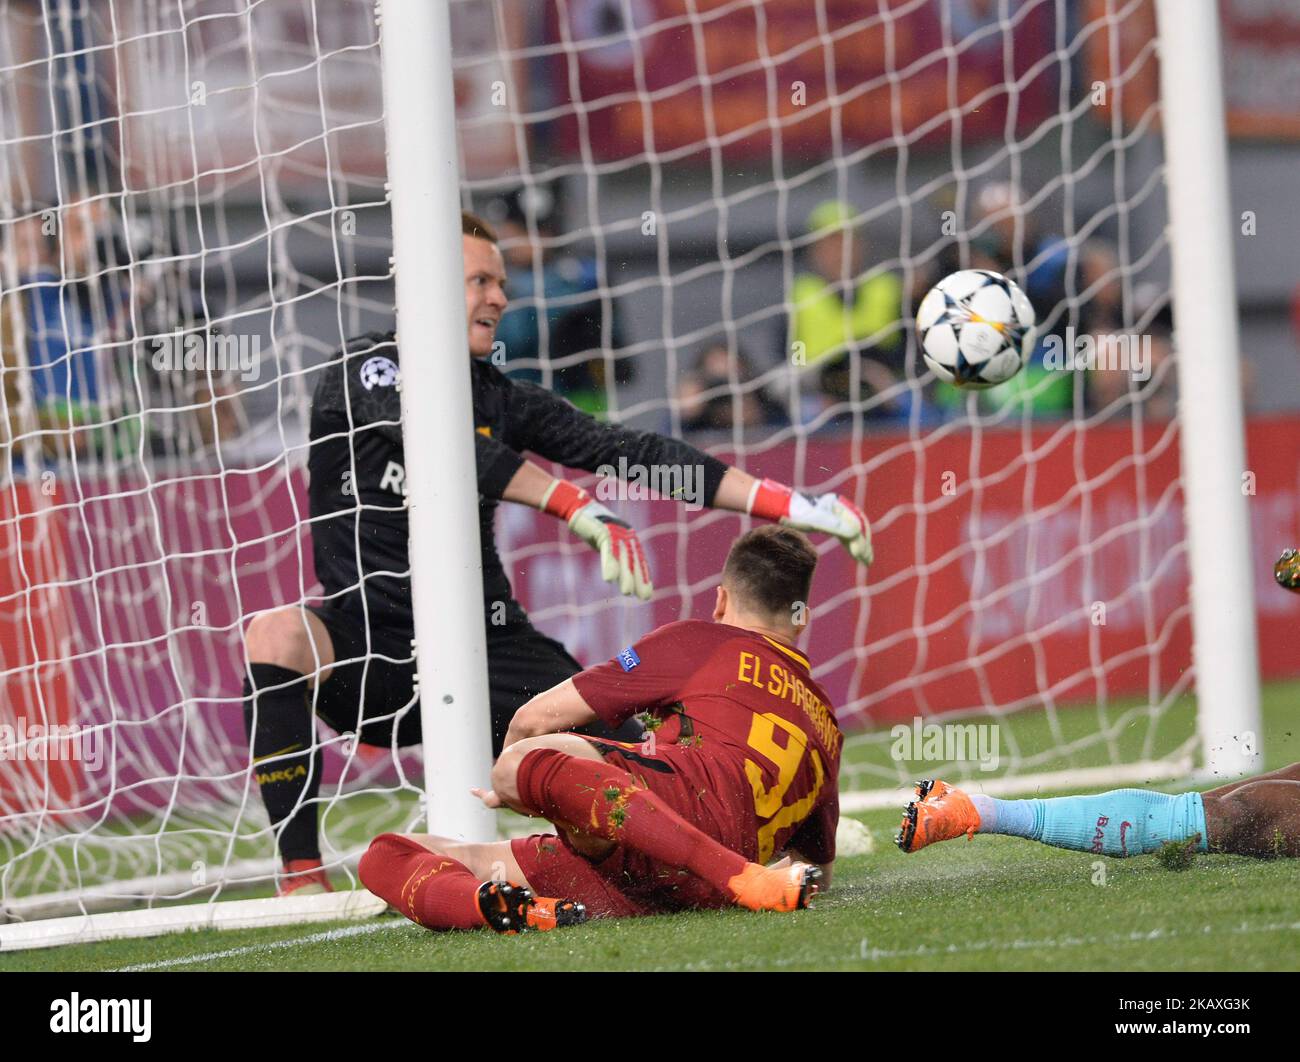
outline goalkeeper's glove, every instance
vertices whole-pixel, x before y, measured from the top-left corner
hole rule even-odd
[[[820,532],[838,537],[854,559],[866,566],[871,565],[873,554],[870,526],[863,512],[850,500],[834,493],[825,493],[815,497],[806,495],[773,480],[766,479],[755,484],[749,500],[748,512],[755,517],[776,521],[804,532]]]
[[[630,525],[594,499],[587,491],[561,479],[556,479],[546,491],[539,507],[543,511],[564,520],[577,536],[600,552],[602,576],[607,582],[617,582],[621,594],[634,595],[642,600],[649,600],[653,589],[643,548],[635,531]]]

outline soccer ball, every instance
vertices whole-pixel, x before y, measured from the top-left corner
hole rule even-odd
[[[997,272],[971,269],[951,273],[928,292],[918,308],[916,323],[924,360],[939,378],[959,388],[982,389],[1005,382],[1019,372],[1033,348],[1034,311],[1027,297],[1015,283]]]

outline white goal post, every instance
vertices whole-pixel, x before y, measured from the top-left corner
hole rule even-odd
[[[1005,794],[1243,775],[1262,763],[1255,555],[1243,472],[1261,457],[1243,414],[1216,5],[1198,0],[887,0],[867,6],[848,0],[271,0],[0,0],[0,924],[0,951],[173,930],[373,915],[363,899],[263,900],[279,866],[242,729],[243,632],[256,614],[317,600],[306,477],[312,390],[352,336],[398,328],[421,718],[422,748],[373,747],[319,724],[325,774],[318,802],[323,858],[338,887],[356,890],[355,862],[375,833],[416,828],[467,838],[491,837],[498,824],[467,791],[488,780],[487,674],[458,235],[460,207],[498,225],[511,278],[512,313],[499,332],[504,371],[551,388],[600,417],[681,436],[749,472],[854,497],[873,521],[877,561],[866,574],[824,541],[805,647],[846,731],[841,787],[846,812],[896,806],[900,788],[923,771]],[[749,523],[585,475],[580,480],[639,529],[657,587],[645,606],[617,596],[563,524],[517,506],[501,506],[496,537],[515,590],[536,625],[589,665],[671,619],[706,617],[725,546]],[[1030,293],[1045,337],[1133,340],[1145,364],[1069,372],[1037,358],[1010,386],[975,396],[942,392],[918,356],[912,309],[943,270],[973,265],[1005,271]],[[821,348],[814,311],[828,287],[885,308]]]
[[[1173,305],[1179,329],[1180,436],[1188,532],[1199,730],[1204,777],[1231,779],[1258,769],[1261,727],[1250,520],[1243,483],[1247,468],[1233,248],[1229,237],[1234,225],[1229,190],[1222,62],[1217,5],[1158,1],[1161,78],[1171,241]]]
[[[382,0],[381,25],[399,348],[408,352],[402,388],[407,503],[409,515],[417,655],[423,733],[439,737],[424,743],[425,790],[429,833],[469,840],[495,838],[495,815],[469,793],[472,786],[485,786],[492,759],[489,730],[482,725],[488,700],[487,657],[483,624],[466,621],[464,602],[480,602],[484,596],[479,549],[473,423],[464,314],[464,271],[460,252],[460,171],[452,77],[452,52],[448,5],[420,0]]]

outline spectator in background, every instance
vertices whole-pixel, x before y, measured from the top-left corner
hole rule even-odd
[[[1087,405],[1090,413],[1113,412],[1129,408],[1114,405],[1130,394],[1134,404],[1140,405],[1144,417],[1155,420],[1172,420],[1176,415],[1177,393],[1176,366],[1169,362],[1174,352],[1172,312],[1167,302],[1155,310],[1155,301],[1161,296],[1150,285],[1134,294],[1138,320],[1149,319],[1139,335],[1116,320],[1115,327],[1106,327],[1108,319],[1102,316],[1092,317],[1093,324],[1088,333],[1099,350],[1112,337],[1123,336],[1128,343],[1143,342],[1143,336],[1149,337],[1150,362],[1148,379],[1142,380],[1121,368],[1094,368],[1087,373]]]
[[[553,189],[542,184],[506,195],[484,212],[497,229],[508,273],[511,307],[500,321],[496,335],[505,359],[501,368],[509,377],[543,384],[542,365],[552,365],[550,390],[597,417],[608,411],[608,372],[612,364],[615,384],[628,384],[636,377],[632,358],[616,356],[622,342],[614,303],[601,297],[595,259],[569,251],[556,254],[550,248],[557,234],[559,211]],[[606,309],[610,315],[608,339],[604,334]],[[534,269],[540,263],[540,279]]]
[[[240,436],[249,426],[242,407],[237,377],[243,370],[230,367],[221,368],[219,353],[222,334],[236,343],[249,343],[254,337],[232,330],[249,327],[244,319],[231,317],[224,329],[212,323],[216,308],[214,294],[200,292],[189,267],[181,262],[164,236],[142,219],[138,219],[130,232],[117,231],[104,251],[104,261],[111,266],[124,303],[128,297],[126,276],[134,288],[141,343],[137,345],[136,371],[143,400],[149,450],[157,458],[199,458],[212,455],[222,441]],[[205,367],[180,371],[159,369],[154,363],[159,336],[172,340],[202,337],[212,355]],[[272,359],[252,349],[251,353],[265,363]],[[264,364],[256,367],[257,379],[269,368]]]
[[[738,426],[745,428],[779,425],[787,421],[782,408],[761,385],[754,384],[755,375],[751,361],[743,349],[738,346],[733,354],[726,342],[720,341],[702,347],[697,354],[693,370],[681,379],[676,395],[683,431],[731,430]]]
[[[1088,407],[1090,412],[1103,412],[1112,407],[1112,412],[1128,407],[1113,405],[1126,395],[1131,395],[1133,403],[1140,404],[1143,416],[1155,420],[1172,420],[1177,414],[1178,386],[1177,366],[1172,360],[1177,350],[1172,310],[1166,287],[1153,283],[1144,283],[1134,290],[1132,300],[1135,326],[1122,326],[1109,332],[1097,331],[1090,333],[1095,343],[1104,342],[1108,335],[1122,336],[1130,345],[1149,339],[1150,377],[1144,380],[1134,378],[1130,372],[1114,369],[1095,369],[1087,374]],[[1240,360],[1240,381],[1243,403],[1248,413],[1254,408],[1254,365],[1244,351]]]
[[[866,276],[867,246],[855,224],[856,213],[848,204],[833,200],[820,203],[808,217],[807,231],[816,237],[807,251],[807,267],[794,277],[786,357],[800,353],[807,371],[816,372],[821,395],[836,402],[867,402],[869,413],[891,415],[901,412],[896,401],[870,402],[873,396],[890,392],[900,385],[905,347],[901,323],[903,294],[901,281],[896,273],[874,271]],[[792,409],[792,413],[805,421],[808,410]],[[856,367],[859,386],[853,386]]]
[[[1074,378],[1067,372],[1047,369],[1043,363],[1046,336],[1054,334],[1062,338],[1070,316],[1062,311],[1051,324],[1053,312],[1066,301],[1066,270],[1069,259],[1069,245],[1059,236],[1042,233],[1031,215],[1026,211],[1020,189],[1012,182],[992,182],[982,187],[976,198],[977,217],[971,242],[971,268],[991,269],[1018,280],[1033,306],[1038,321],[1037,344],[1024,369],[1009,382],[986,393],[988,402],[998,406],[1018,400],[1028,404],[1035,415],[1063,415],[1072,412],[1074,400]]]
[[[1123,273],[1117,252],[1109,241],[1097,237],[1087,241],[1080,250],[1078,294],[1082,301],[1079,316],[1079,333],[1119,332],[1125,327],[1123,302]]]
[[[1298,350],[1300,350],[1300,284],[1297,284],[1292,293],[1290,305],[1291,317],[1291,324],[1296,345]]]
[[[69,459],[74,448],[80,461],[116,456],[130,451],[138,440],[138,420],[125,416],[110,359],[101,352],[113,339],[115,325],[125,308],[104,286],[100,249],[107,214],[104,199],[92,198],[60,208],[48,203],[29,203],[12,226],[10,253],[14,256],[18,285],[5,310],[14,339],[22,348],[22,361],[15,346],[6,358],[6,383],[17,383],[12,373],[25,363],[43,453],[53,459]],[[11,423],[9,438],[15,437],[19,425]],[[19,408],[11,402],[11,416]]]
[[[201,316],[176,312],[176,297],[164,298],[159,279],[141,266],[155,253],[148,241],[132,241],[113,223],[103,197],[59,208],[39,203],[30,204],[10,228],[9,252],[13,257],[19,286],[2,304],[4,388],[10,414],[5,443],[26,431],[39,430],[38,447],[48,461],[77,460],[133,460],[139,456],[142,431],[148,433],[148,451],[161,456],[192,456],[238,431],[238,401],[229,373],[203,370],[154,371],[148,339],[132,342],[132,337],[170,336],[175,328],[194,333]],[[18,379],[19,367],[26,367],[34,424],[27,420]],[[168,278],[188,295],[188,278],[179,270]],[[163,440],[158,431],[170,427],[172,436]]]
[[[1065,276],[1070,247],[1060,235],[1043,233],[1032,215],[1026,210],[1020,189],[1012,182],[993,182],[982,187],[976,199],[977,215],[972,247],[980,261],[972,261],[973,268],[991,268],[1010,275],[1023,263],[1025,276],[1021,284],[1042,319],[1065,298]],[[1022,251],[1016,255],[1017,244]]]

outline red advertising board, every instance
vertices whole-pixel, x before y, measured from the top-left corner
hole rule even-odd
[[[876,561],[866,573],[836,544],[824,540],[803,647],[848,730],[961,709],[1092,703],[1115,696],[1161,700],[1191,685],[1191,618],[1176,427],[1170,424],[1117,422],[1089,427],[1071,422],[969,432],[949,423],[915,444],[905,432],[785,442],[746,456],[748,470],[816,489],[857,494],[874,525]],[[90,774],[83,762],[0,764],[0,811],[91,807],[124,794],[139,807],[178,799],[179,766],[186,801],[208,799],[217,778],[237,779],[247,762],[240,698],[243,626],[255,611],[312,597],[317,589],[302,519],[307,512],[304,475],[265,470],[231,470],[209,481],[79,482],[75,494],[43,510],[21,489],[0,507],[0,723],[108,724],[112,769]],[[583,664],[599,663],[663,622],[711,616],[719,571],[742,518],[657,499],[610,500],[643,534],[657,590],[649,604],[621,597],[600,579],[598,559],[558,521],[521,506],[500,507],[497,538],[516,591],[538,627],[563,641]],[[1300,597],[1273,584],[1270,566],[1284,547],[1300,544],[1300,415],[1252,419],[1243,481],[1253,522],[1256,611],[1264,679],[1300,675]],[[336,778],[342,760],[331,747],[325,777]],[[464,618],[479,622],[481,603],[464,602]]]
[[[21,484],[0,493],[0,817],[35,809],[63,807],[82,786],[81,744],[57,738],[81,721],[74,711],[70,671],[66,664],[69,618],[63,586],[66,526],[37,492]]]
[[[889,722],[923,713],[985,707],[1031,707],[1044,701],[1091,703],[1109,697],[1149,695],[1157,702],[1191,677],[1191,617],[1176,426],[1169,424],[1082,426],[1072,422],[970,435],[951,426],[916,449],[905,435],[869,435],[857,448],[845,438],[778,446],[748,460],[749,470],[815,488],[862,489],[875,534],[876,560],[866,578],[841,549],[824,542],[804,647],[848,725]],[[641,633],[677,618],[710,616],[718,572],[741,518],[709,511],[691,514],[673,502],[629,500],[609,503],[643,530],[657,589],[655,601],[643,606],[612,596],[583,548],[557,523],[516,507],[503,507],[499,535],[518,594],[544,629],[565,641],[584,664],[611,656]],[[1300,673],[1293,632],[1300,617],[1300,596],[1283,591],[1271,581],[1271,563],[1284,546],[1300,543],[1300,417],[1256,418],[1249,427],[1249,504],[1252,513],[1262,676],[1272,678]],[[866,472],[835,479],[854,467]]]
[[[561,148],[576,156],[586,144],[597,159],[623,159],[695,146],[703,153],[715,144],[731,156],[771,161],[774,152],[821,156],[833,149],[899,140],[947,143],[953,135],[953,117],[960,112],[962,137],[973,139],[1004,137],[1010,102],[1014,99],[1014,127],[1019,133],[1037,126],[1056,107],[1056,64],[1048,61],[1056,42],[1054,5],[1038,5],[1017,13],[1006,33],[998,20],[998,5],[956,0],[948,5],[889,0],[864,5],[860,0],[769,0],[759,5],[717,0],[570,0],[564,5],[548,5],[547,39],[556,48],[551,60],[556,103],[568,113],[558,122]]]

